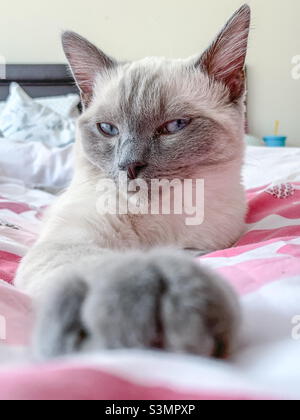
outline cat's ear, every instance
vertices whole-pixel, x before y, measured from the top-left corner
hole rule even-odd
[[[90,103],[92,98],[95,81],[98,73],[114,68],[118,63],[112,59],[91,43],[76,33],[71,31],[67,31],[62,34],[62,42],[64,51],[70,65],[71,70],[79,88],[84,106],[87,107]]]
[[[218,81],[223,82],[229,88],[231,101],[234,101],[240,98],[243,94],[245,90],[245,78],[244,69],[248,43],[251,18],[251,11],[249,5],[244,5],[234,14],[217,37],[213,43],[205,52],[197,62],[196,64],[201,67],[201,70],[207,73],[211,77]]]

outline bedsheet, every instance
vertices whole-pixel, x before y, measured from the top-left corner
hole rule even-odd
[[[4,181],[0,187],[0,364],[0,399],[194,399],[300,399],[300,183],[294,182],[262,186],[248,191],[249,210],[247,218],[247,231],[233,248],[216,252],[199,259],[199,263],[204,264],[216,270],[230,282],[241,297],[243,313],[243,321],[236,349],[228,360],[218,361],[187,355],[177,355],[156,351],[103,351],[96,354],[74,356],[41,364],[33,363],[27,351],[34,315],[30,298],[16,290],[11,284],[20,259],[35,240],[40,228],[42,211],[53,199],[52,195]]]

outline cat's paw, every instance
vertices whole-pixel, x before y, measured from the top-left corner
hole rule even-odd
[[[41,357],[53,357],[79,351],[93,351],[103,349],[140,348],[158,348],[176,352],[187,352],[200,355],[221,357],[227,354],[234,339],[239,322],[240,313],[238,300],[228,285],[216,275],[204,269],[200,264],[184,254],[165,250],[159,250],[144,254],[139,252],[124,254],[115,254],[98,262],[92,260],[89,264],[80,264],[71,271],[62,273],[64,278],[59,280],[60,285],[45,301],[40,311],[34,341],[34,351]]]

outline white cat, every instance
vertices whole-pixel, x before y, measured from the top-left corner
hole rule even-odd
[[[235,13],[209,49],[199,57],[186,60],[171,60],[151,58],[129,63],[119,63],[76,34],[69,31],[63,34],[63,46],[82,96],[84,111],[79,120],[76,147],[75,175],[71,185],[50,210],[41,237],[22,262],[15,281],[16,286],[35,297],[40,306],[39,324],[36,335],[37,350],[45,357],[86,349],[132,347],[158,347],[174,351],[187,351],[200,354],[222,356],[230,347],[238,324],[239,307],[236,297],[226,284],[213,273],[209,273],[189,256],[177,250],[188,248],[206,252],[232,246],[244,230],[246,202],[241,180],[241,169],[244,151],[244,69],[250,22],[250,8],[245,5]],[[187,226],[186,214],[154,215],[114,214],[100,215],[97,209],[100,180],[111,179],[117,183],[119,171],[126,171],[131,180],[143,180],[148,186],[153,179],[204,180],[204,222],[198,226]]]

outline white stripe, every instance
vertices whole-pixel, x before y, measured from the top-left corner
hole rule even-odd
[[[0,236],[0,251],[8,252],[17,256],[22,257],[27,253],[29,248],[26,246],[18,243],[11,239],[2,236],[1,238]]]
[[[252,250],[246,251],[242,254],[231,257],[222,257],[208,258],[202,257],[201,260],[203,263],[212,268],[219,268],[225,266],[233,266],[241,263],[246,262],[253,260],[260,260],[278,258],[282,258],[284,254],[278,254],[278,250],[287,245],[300,245],[300,237],[287,241],[279,241],[262,246],[257,245],[257,248]],[[300,266],[299,271],[300,273]]]
[[[292,226],[300,226],[300,219],[291,219],[274,214],[269,216],[256,223],[246,225],[249,227],[249,231],[258,230],[273,230],[285,227]]]

